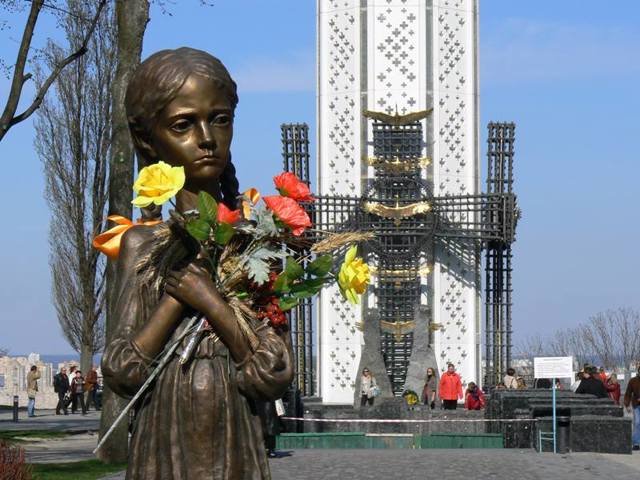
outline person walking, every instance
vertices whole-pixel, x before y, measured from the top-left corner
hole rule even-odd
[[[447,410],[455,410],[457,407],[457,400],[463,398],[462,382],[460,377],[455,370],[455,366],[450,362],[447,367],[447,371],[442,376],[439,385],[439,395],[442,401],[443,408]]]
[[[426,373],[422,395],[422,400],[424,405],[429,405],[432,410],[435,409],[435,404],[437,388],[437,380],[435,371],[432,367],[428,367]]]
[[[465,401],[464,408],[468,410],[480,410],[485,407],[485,403],[484,394],[480,388],[480,387],[475,384],[475,382],[470,382],[465,393]]]
[[[628,412],[633,412],[633,429],[632,438],[633,450],[640,450],[640,366],[638,366],[638,371],[636,376],[630,380],[627,386],[624,398],[624,405]]]
[[[609,397],[613,400],[616,405],[620,405],[621,387],[618,381],[616,373],[612,373],[605,384],[605,386],[608,392]]]
[[[266,451],[269,458],[277,458],[278,456],[276,452],[276,437],[281,433],[280,420],[275,401],[255,401],[255,407],[261,421],[262,429]]]
[[[38,390],[38,385],[37,380],[41,378],[41,374],[38,370],[37,366],[32,365],[29,372],[27,376],[27,390],[28,400],[27,409],[28,417],[35,417],[35,402],[36,394]]]
[[[70,386],[69,379],[66,373],[66,368],[62,367],[59,372],[54,377],[54,390],[58,396],[58,402],[56,406],[56,415],[61,415],[61,409],[64,413],[64,415],[68,415],[68,405],[65,397],[69,390]]]
[[[77,400],[75,395],[71,388],[71,384],[75,377],[75,373],[78,367],[74,365],[70,365],[69,368],[68,378],[70,383],[69,394],[69,400],[68,402],[71,406],[71,413],[75,413],[77,406]]]
[[[360,405],[363,406],[367,405],[372,406],[374,403],[376,392],[378,388],[376,380],[368,368],[364,368],[362,372],[361,383],[361,400]]]
[[[575,393],[582,394],[592,394],[599,398],[608,398],[608,392],[600,378],[596,366],[585,370],[583,374],[583,378]]]
[[[85,399],[86,409],[88,410],[92,402],[94,407],[97,412],[99,409],[98,404],[96,400],[96,394],[98,382],[98,377],[95,365],[94,364],[89,371],[86,376],[84,385],[85,393]]]
[[[79,402],[81,407],[82,415],[86,415],[87,411],[86,406],[84,399],[84,379],[80,370],[75,370],[75,376],[72,380],[71,384],[72,406],[72,413],[76,412]]]
[[[511,367],[507,369],[507,374],[504,376],[503,381],[504,384],[506,389],[517,389],[517,380],[516,373],[515,369]]]

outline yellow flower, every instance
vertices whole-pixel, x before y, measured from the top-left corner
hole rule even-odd
[[[412,391],[407,391],[403,396],[408,405],[412,406],[417,404],[419,399],[416,393]]]
[[[173,167],[162,161],[159,162],[146,167],[141,170],[137,179],[134,184],[133,188],[137,196],[131,203],[138,207],[145,207],[153,203],[160,206],[174,196],[184,186],[185,180],[184,167]]]
[[[338,283],[343,297],[353,304],[358,304],[359,300],[358,295],[365,292],[370,281],[370,273],[369,266],[359,257],[356,258],[357,248],[354,244],[345,255],[345,259],[340,269],[338,277]]]

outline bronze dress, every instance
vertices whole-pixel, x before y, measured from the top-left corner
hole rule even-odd
[[[281,335],[264,323],[255,330],[261,342],[254,353],[240,365],[234,363],[225,345],[213,335],[208,335],[200,344],[192,360],[184,366],[179,365],[179,356],[186,341],[178,348],[176,354],[138,405],[129,451],[129,460],[126,478],[130,480],[172,479],[189,480],[222,479],[237,480],[269,479],[270,475],[260,421],[255,409],[255,401],[279,399],[292,381],[292,354],[288,334]],[[102,361],[103,374],[108,386],[121,396],[132,397],[150,373],[151,360],[138,350],[132,341],[152,310],[143,305],[134,273],[135,252],[145,251],[150,241],[147,237],[135,249],[123,250],[119,259],[114,314],[119,323],[118,332],[105,349]],[[185,326],[184,320],[173,336],[177,336]]]

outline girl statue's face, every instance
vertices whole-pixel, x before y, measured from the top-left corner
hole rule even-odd
[[[196,75],[190,75],[173,100],[160,111],[151,133],[150,149],[156,158],[174,166],[181,166],[185,168],[186,182],[185,187],[191,191],[210,190],[212,183],[217,181],[227,164],[233,132],[233,108],[227,95],[212,80]]]

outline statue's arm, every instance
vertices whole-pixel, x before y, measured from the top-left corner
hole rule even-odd
[[[116,271],[111,322],[115,322],[116,326],[109,335],[102,360],[102,368],[105,381],[115,392],[123,396],[133,395],[146,379],[154,359],[161,350],[182,317],[183,308],[178,301],[168,296],[164,296],[148,318],[144,318],[137,284],[135,280],[135,265],[140,255],[148,245],[152,234],[151,227],[141,226],[132,228],[125,233],[122,240]]]
[[[258,344],[253,350],[247,338],[241,331],[234,311],[215,288],[210,273],[195,261],[179,272],[173,272],[167,278],[165,288],[167,293],[196,310],[203,313],[229,350],[237,366],[239,387],[249,396],[256,399],[269,400],[280,398],[287,389],[293,378],[293,355],[288,332],[277,332],[263,323],[257,330]]]
[[[248,339],[240,331],[235,314],[232,309],[217,290],[208,271],[199,265],[198,261],[194,261],[180,271],[172,272],[167,278],[165,290],[170,298],[174,297],[202,314],[209,322],[216,333],[227,347],[235,362],[242,362],[251,354],[251,350]]]
[[[264,400],[275,400],[281,398],[290,386],[294,375],[294,358],[289,333],[275,330],[271,327],[264,324],[256,332],[260,341],[256,350],[243,362],[236,365],[238,372],[237,380],[240,388],[248,397]]]

